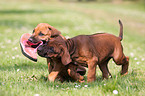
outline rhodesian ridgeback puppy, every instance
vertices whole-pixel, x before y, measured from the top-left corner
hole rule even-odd
[[[105,33],[101,33],[90,35],[81,35],[74,37],[70,39],[65,40],[59,37],[54,38],[56,39],[51,39],[47,44],[41,45],[38,49],[38,54],[42,53],[41,54],[41,56],[48,58],[60,58],[63,65],[68,65],[71,63],[72,63],[86,67],[88,67],[87,81],[90,82],[95,81],[96,79],[96,66],[97,64],[102,72],[102,77],[108,79],[109,75],[111,76],[111,73],[110,73],[107,65],[110,59],[113,58],[114,62],[118,65],[122,65],[121,75],[126,75],[128,72],[129,61],[129,57],[125,56],[123,52],[123,48],[121,42],[121,41],[123,38],[123,26],[120,20],[119,19],[120,28],[120,32],[119,37],[116,36],[111,34]],[[55,74],[57,75],[60,71],[61,70],[55,70],[55,72],[59,72]],[[45,51],[43,50],[46,49]]]
[[[36,28],[34,28],[32,36],[28,39],[29,41],[33,43],[37,43],[41,41],[43,41],[44,44],[46,42],[57,37],[60,37],[64,40],[66,40],[64,36],[62,36],[60,31],[57,30],[57,29],[50,25],[46,23],[41,23],[37,25]],[[55,71],[57,68],[57,66],[54,67],[53,65],[55,65],[57,63],[62,63],[57,61],[60,61],[58,60],[54,60],[50,58],[47,58],[47,61],[49,73],[50,73],[48,77],[50,81],[53,81],[58,77],[54,74],[56,73]],[[77,73],[82,74],[84,75],[86,72],[85,68],[81,67],[77,68]],[[62,80],[60,81],[64,81],[66,80]],[[62,64],[57,64],[60,65]],[[63,78],[58,78],[61,79]],[[60,75],[59,77],[61,77]]]

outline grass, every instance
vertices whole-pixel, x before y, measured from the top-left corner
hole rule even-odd
[[[134,96],[138,95],[142,96],[145,94],[144,89],[145,91],[144,83],[145,85],[145,50],[145,37],[145,9],[142,4],[136,4],[128,2],[125,2],[121,4],[103,3],[91,3],[82,2],[84,3],[64,2],[65,3],[57,2],[49,2],[44,0],[42,1],[37,0],[34,2],[33,0],[25,1],[13,1],[8,0],[0,2],[0,58],[0,96],[37,96],[39,93],[39,96],[44,96],[48,95],[53,96],[53,95],[58,96],[93,96],[97,95],[102,96],[110,96],[114,95],[113,90],[118,90],[118,96]],[[124,25],[124,38],[122,42],[124,49],[125,54],[130,57],[129,74],[123,77],[119,74],[121,67],[116,65],[111,61],[110,61],[109,67],[110,71],[114,77],[111,79],[102,81],[101,77],[101,73],[98,67],[97,70],[97,80],[91,84],[86,82],[81,84],[77,82],[61,83],[58,80],[53,83],[46,81],[45,78],[48,74],[47,66],[45,58],[38,57],[38,63],[29,60],[21,54],[19,43],[19,39],[23,33],[31,33],[34,28],[41,22],[48,23],[56,28],[61,31],[63,35],[71,37],[76,36],[80,34],[92,34],[98,32],[105,32],[113,34],[118,36],[119,32],[119,27],[118,20],[121,19]],[[85,80],[87,78],[85,74]]]

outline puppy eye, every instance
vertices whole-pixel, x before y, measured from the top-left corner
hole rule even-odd
[[[49,31],[50,30],[52,29],[48,27]]]
[[[45,35],[41,32],[40,31],[39,36],[43,36]]]

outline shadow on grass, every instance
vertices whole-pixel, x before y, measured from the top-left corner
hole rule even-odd
[[[101,85],[102,79],[101,78],[103,77],[99,76],[96,81],[91,83],[87,83],[87,79],[86,78],[88,77],[84,76],[85,78],[85,82],[81,83],[80,83],[77,81],[71,81],[67,82],[69,81],[65,81],[62,83],[61,81],[57,80],[56,80],[53,82],[49,82],[47,76],[43,75],[40,75],[42,76],[37,78],[37,79],[40,83],[46,87],[51,88],[54,90],[57,89],[55,90],[60,89],[65,91],[66,89],[66,91],[69,90],[83,89],[86,88],[94,88],[98,86],[100,83]]]
[[[87,86],[87,88],[98,88],[98,87],[105,92],[112,92],[114,90],[126,90],[126,88],[137,91],[141,90],[141,88],[143,88],[145,81],[139,78],[138,75],[144,73],[139,73],[139,70],[137,69],[133,70],[129,73],[129,74],[125,76],[121,76],[120,73],[113,75],[112,78],[111,78],[107,80],[102,80],[102,75],[96,76],[96,81],[91,83],[87,83],[87,78],[86,74],[85,77],[84,75],[85,81],[84,83],[74,82],[65,82],[61,83],[61,82],[56,80],[55,82],[49,82],[47,78],[48,75],[40,74],[37,78],[36,76],[38,75],[33,75],[27,79],[33,80],[31,79],[36,80],[32,82],[37,82],[42,84],[46,87],[50,87],[58,89],[64,88],[64,90],[69,90],[66,88],[74,88],[81,89]],[[1,71],[5,71],[6,70],[11,71],[15,70],[20,69],[27,71],[32,69],[39,70],[43,70],[41,69],[47,70],[47,66],[46,64],[38,63],[40,64],[35,63],[31,63],[29,62],[27,63],[22,63],[18,65],[17,64],[10,66],[1,66],[0,69]],[[29,80],[28,82],[30,82]],[[60,87],[57,87],[58,86]]]
[[[118,75],[114,75],[111,77],[114,77],[107,80],[102,80],[102,76],[100,75],[99,77],[98,75],[95,82],[87,83],[87,78],[88,77],[84,76],[85,77],[85,81],[84,83],[80,83],[76,81],[77,82],[65,82],[61,83],[61,82],[56,80],[55,82],[49,82],[46,76],[42,75],[40,76],[42,77],[37,78],[39,82],[46,85],[46,88],[49,84],[49,88],[60,89],[66,90],[73,89],[73,90],[78,89],[91,88],[95,89],[93,88],[98,88],[104,92],[113,92],[113,90],[120,90],[120,89],[125,91],[127,87],[128,88],[132,90],[136,90],[136,91],[143,87],[143,85],[140,85],[144,83],[140,80],[136,79],[135,78],[136,75],[136,73],[131,73],[127,75],[122,77],[123,76]],[[134,78],[135,80],[134,82]]]

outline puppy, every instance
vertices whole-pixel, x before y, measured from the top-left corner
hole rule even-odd
[[[84,78],[83,75],[85,75],[86,71],[85,69],[84,71],[84,67],[76,65],[77,64],[71,63],[67,65],[66,66],[61,63],[61,59],[59,58],[52,58],[50,59],[56,62],[51,63],[52,71],[50,74],[53,73],[52,75],[49,75],[48,80],[50,81],[54,81],[56,79],[62,81],[60,82],[68,81],[66,82],[73,81],[79,81],[80,83],[84,82]],[[39,49],[42,47],[38,47],[39,52],[38,53],[40,54],[38,55],[43,57],[42,53],[44,50],[45,49]],[[81,73],[81,74],[78,72],[79,70]],[[41,52],[39,51],[41,50]]]
[[[123,48],[120,41],[123,39],[123,26],[120,20],[119,19],[120,28],[120,32],[119,37],[113,36],[115,35],[105,33],[101,33],[90,35],[80,35],[67,40],[57,37],[57,38],[51,40],[44,45],[41,45],[37,52],[42,56],[48,58],[57,58],[61,59],[62,64],[66,66],[72,63],[86,67],[88,67],[87,81],[90,82],[95,81],[96,79],[96,66],[97,64],[102,72],[102,77],[108,79],[109,74],[111,77],[111,73],[110,73],[107,65],[110,59],[113,58],[114,62],[118,65],[122,65],[121,75],[126,75],[128,72],[129,61],[129,57],[125,56],[123,52]],[[59,73],[59,70],[56,70],[54,71]],[[48,50],[44,51],[42,50],[46,49]]]
[[[36,43],[40,41],[44,41],[45,42],[52,38],[59,36],[61,36],[64,40],[65,38],[65,37],[61,35],[61,32],[57,30],[57,29],[50,25],[46,23],[40,23],[40,25],[39,23],[33,31],[33,34],[32,35],[29,39],[29,41],[33,42],[31,43]]]
[[[46,23],[41,23],[37,25],[36,28],[34,28],[32,36],[31,36],[28,40],[33,43],[37,43],[41,41],[43,41],[44,44],[46,42],[57,37],[59,37],[64,40],[66,40],[64,36],[62,36],[60,31],[57,30],[57,29],[50,25]],[[55,75],[56,71],[55,73],[54,71],[56,67],[54,69],[53,66],[54,65],[57,63],[60,63],[58,62],[57,61],[50,58],[47,58],[48,69],[50,74],[49,75],[48,77],[50,81],[54,81],[55,80],[57,76]],[[77,71],[78,69],[79,74],[85,74],[86,70],[84,69],[86,68],[80,67],[81,69],[78,68]],[[61,75],[59,76],[60,78],[58,79],[61,79]],[[65,81],[64,79],[63,81]]]

